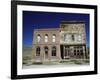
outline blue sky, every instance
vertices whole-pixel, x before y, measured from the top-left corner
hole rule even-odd
[[[74,13],[63,13],[49,12],[42,12],[28,11],[23,11],[23,46],[32,46],[32,42],[33,36],[32,38],[33,34],[33,29],[46,28],[59,28],[59,26],[62,20],[63,21],[85,21],[86,35],[86,44],[88,48],[90,45],[89,39],[90,37],[90,29],[89,25],[90,27],[89,22],[89,14],[82,14],[76,13],[78,14]]]

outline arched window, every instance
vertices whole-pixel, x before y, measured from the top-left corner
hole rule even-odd
[[[37,42],[40,42],[41,38],[40,34],[38,34],[37,37]]]
[[[45,52],[45,56],[48,57],[48,50],[49,50],[47,46],[44,47]]]
[[[52,37],[52,42],[55,42],[56,40],[56,35],[54,33]]]
[[[40,56],[40,48],[39,45],[36,49],[36,56]]]
[[[45,34],[45,42],[48,42],[48,34]]]
[[[52,56],[56,56],[56,46],[53,46],[52,49]]]

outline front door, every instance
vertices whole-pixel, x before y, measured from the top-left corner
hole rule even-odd
[[[47,46],[43,49],[45,49],[45,59],[48,59],[48,47]]]
[[[61,57],[63,60],[64,58],[64,53],[63,46],[65,45],[60,45]]]
[[[68,46],[62,45],[60,46],[61,50],[61,58],[64,59],[69,59],[70,57],[70,47]]]

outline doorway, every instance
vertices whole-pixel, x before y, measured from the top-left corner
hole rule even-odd
[[[48,47],[46,46],[44,47],[45,53],[45,59],[48,59]]]

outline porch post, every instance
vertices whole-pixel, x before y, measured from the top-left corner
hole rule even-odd
[[[64,55],[63,53],[64,60],[65,58],[65,46],[63,46],[64,51],[63,49]]]
[[[48,56],[49,61],[51,61],[51,46],[49,44]]]

